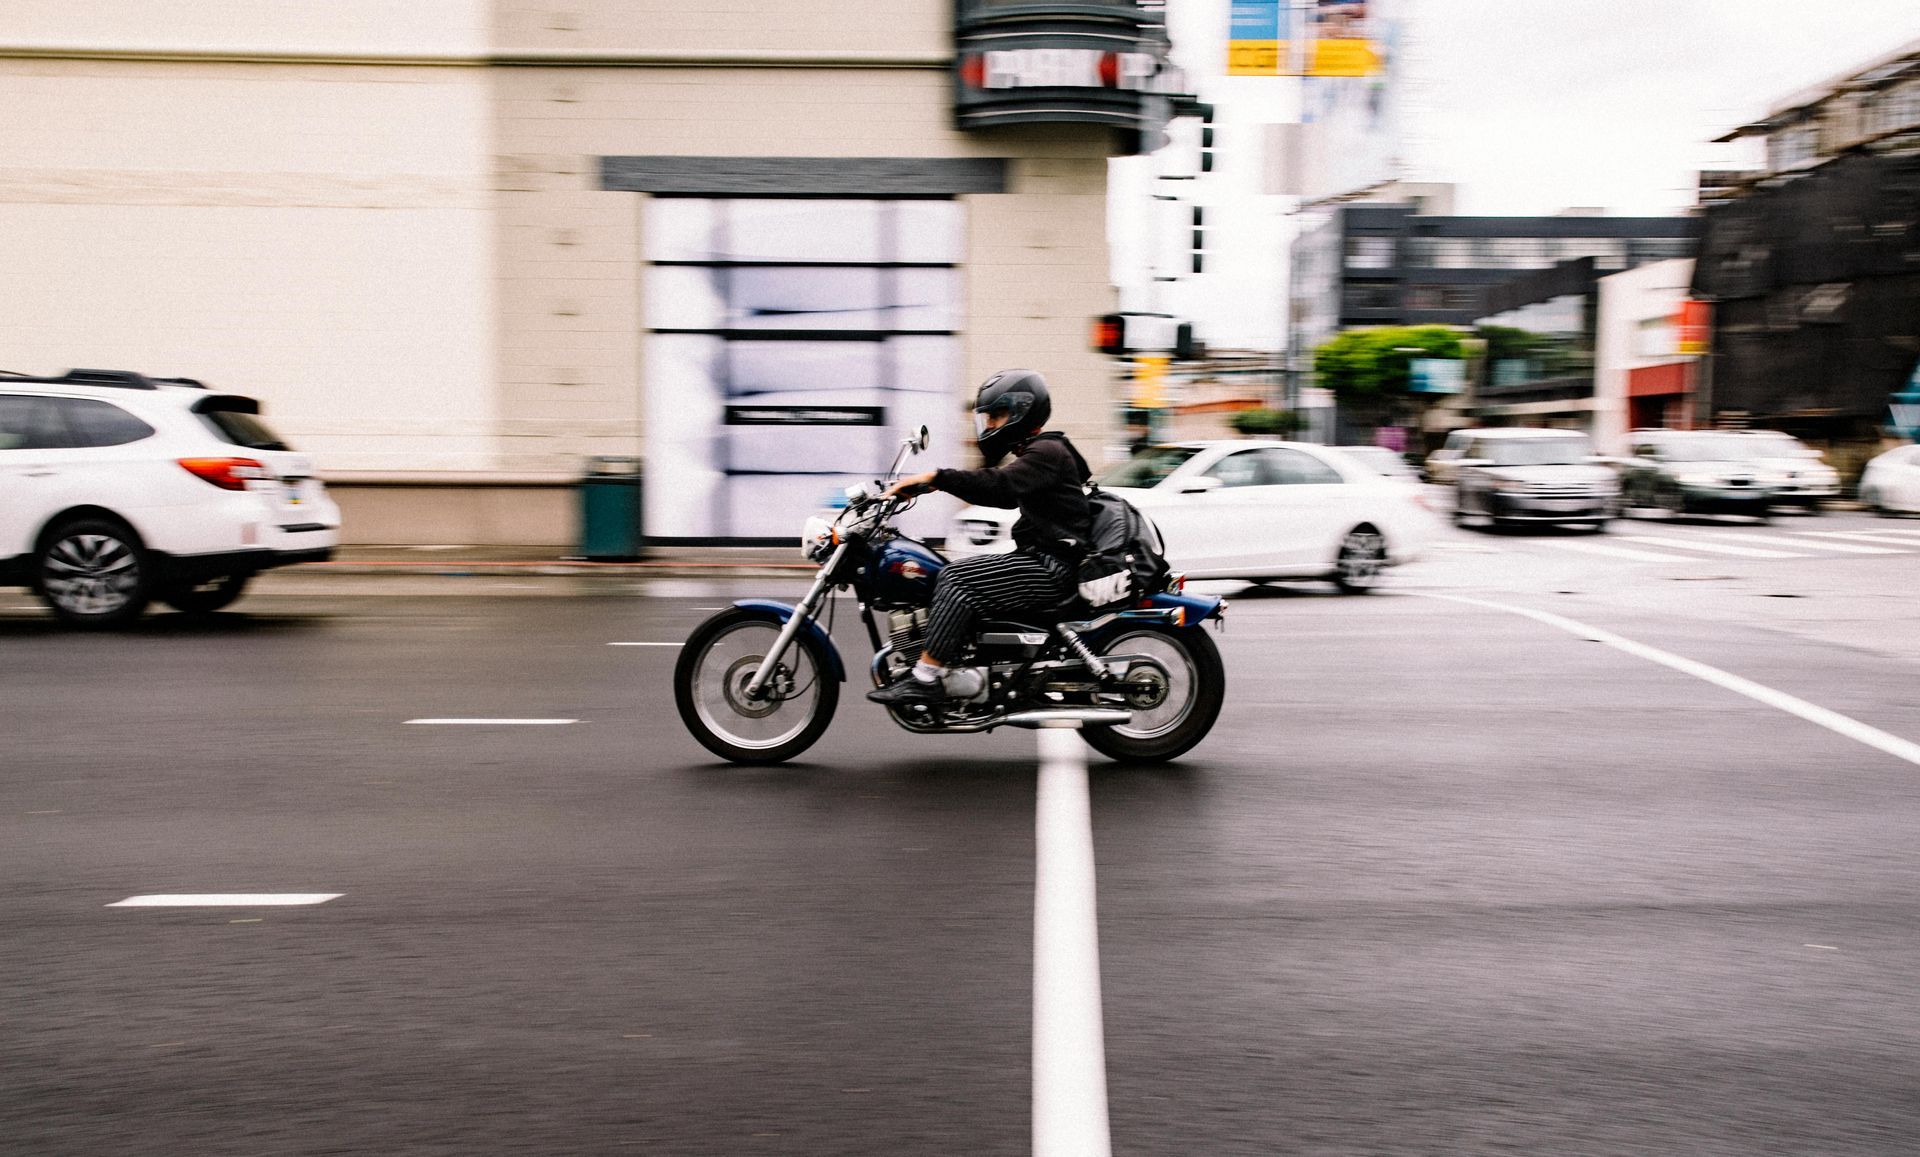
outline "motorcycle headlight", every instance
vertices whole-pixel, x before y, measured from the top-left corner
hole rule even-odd
[[[833,537],[833,525],[825,519],[817,516],[811,516],[804,522],[800,542],[802,557],[814,562],[831,550]]]

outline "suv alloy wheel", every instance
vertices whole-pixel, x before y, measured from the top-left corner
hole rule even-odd
[[[35,588],[57,617],[72,625],[85,628],[107,628],[138,618],[151,598],[148,560],[136,537],[122,524],[99,517],[65,523],[51,534],[35,562]]]

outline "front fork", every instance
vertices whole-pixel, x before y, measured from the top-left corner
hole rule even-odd
[[[759,698],[784,654],[803,625],[812,620],[815,611],[831,589],[840,564],[851,544],[843,541],[822,567],[809,591],[796,606],[779,633],[769,654],[765,657],[744,689],[745,696],[750,700]]]

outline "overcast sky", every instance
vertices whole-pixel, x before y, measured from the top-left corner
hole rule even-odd
[[[1621,214],[1676,213],[1691,207],[1697,170],[1759,163],[1758,142],[1713,146],[1712,138],[1763,115],[1778,100],[1920,39],[1920,0],[1379,0],[1405,17],[1402,73],[1404,177],[1457,184],[1456,211],[1465,214],[1546,214],[1580,206]],[[1177,57],[1221,113],[1219,161],[1213,179],[1181,190],[1207,204],[1210,241],[1207,274],[1162,287],[1145,282],[1147,254],[1158,236],[1184,243],[1185,231],[1155,225],[1149,214],[1152,160],[1117,162],[1112,213],[1115,265],[1125,308],[1167,311],[1198,320],[1204,335],[1223,346],[1277,347],[1284,329],[1283,255],[1292,232],[1291,199],[1260,195],[1261,125],[1298,117],[1297,80],[1223,77],[1229,0],[1170,0],[1169,19]]]
[[[1617,212],[1670,212],[1691,204],[1694,172],[1743,159],[1740,147],[1709,145],[1710,138],[1759,116],[1782,97],[1920,38],[1919,0],[1443,0],[1401,0],[1408,16],[1407,125],[1410,176],[1459,183],[1459,212],[1500,214],[1552,212],[1570,206],[1599,206]]]

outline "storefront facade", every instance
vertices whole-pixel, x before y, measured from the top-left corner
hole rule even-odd
[[[1174,89],[1158,19],[1130,4],[980,6],[932,0],[758,0],[706,10],[682,3],[427,1],[398,21],[372,0],[271,17],[236,2],[224,23],[184,0],[153,0],[118,22],[42,4],[0,50],[0,80],[30,114],[0,128],[0,215],[14,267],[45,289],[28,310],[0,322],[6,369],[106,365],[196,376],[265,398],[270,417],[317,458],[345,500],[350,541],[561,544],[571,540],[572,483],[593,455],[645,458],[648,534],[682,540],[785,538],[799,515],[848,478],[883,466],[895,429],[927,423],[944,462],[962,462],[963,402],[973,383],[1011,364],[1041,368],[1057,384],[1059,425],[1093,447],[1112,429],[1113,371],[1087,340],[1088,321],[1114,308],[1105,232],[1107,158],[1152,143]]]

